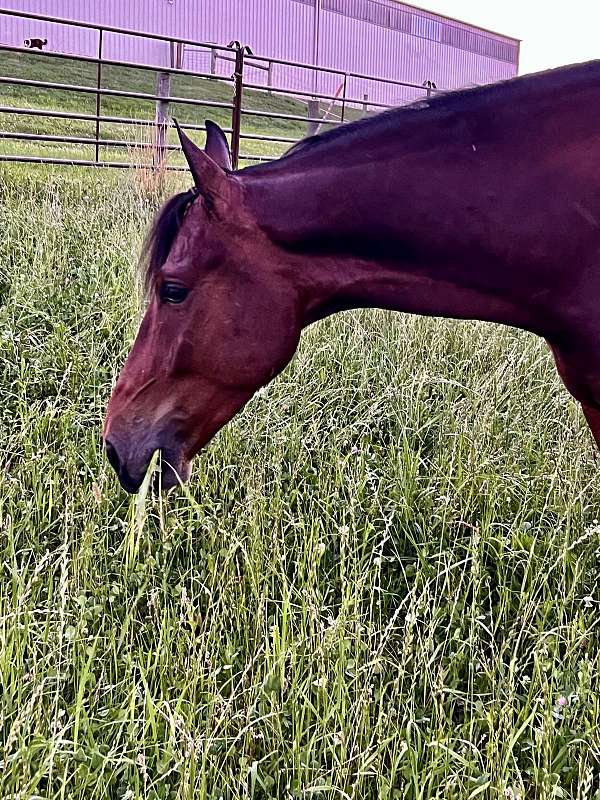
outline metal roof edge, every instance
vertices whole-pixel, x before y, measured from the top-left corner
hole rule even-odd
[[[445,14],[418,6],[411,3],[405,2],[405,0],[394,0],[394,1],[411,9],[429,14],[433,14],[443,20],[454,22],[474,29],[510,40],[514,42],[521,43],[523,40],[519,38],[515,37],[478,25]]]

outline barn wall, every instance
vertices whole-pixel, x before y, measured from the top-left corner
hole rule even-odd
[[[430,79],[440,88],[455,88],[510,78],[517,73],[518,44],[513,40],[391,0],[316,0],[321,4],[318,63],[327,67],[421,84]],[[314,55],[315,0],[120,0],[3,0],[4,7],[133,29],[221,44],[237,39],[261,55],[311,63]],[[48,39],[47,50],[96,56],[98,33],[68,26],[0,16],[0,42],[20,46],[27,37],[40,36]],[[125,35],[105,34],[103,51],[106,58],[168,66],[170,59],[169,44]],[[415,90],[358,79],[348,79],[347,95],[361,100],[366,93],[372,102],[399,103],[420,95]],[[271,76],[273,85],[312,92],[315,79],[313,71],[274,65]],[[210,70],[210,51],[189,47],[184,50],[184,66],[199,71]],[[319,75],[317,85],[320,92],[332,94],[340,87],[339,75]],[[245,79],[256,84],[266,84],[268,74],[249,65]],[[232,64],[219,60],[216,67],[220,74],[231,75]]]

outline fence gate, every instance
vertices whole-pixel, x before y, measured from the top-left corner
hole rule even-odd
[[[391,106],[374,99],[384,85],[408,102],[438,90],[430,80],[420,85],[257,55],[237,40],[224,45],[169,37],[103,25],[84,23],[21,11],[0,9],[0,23],[11,18],[38,22],[41,26],[64,25],[88,43],[88,55],[49,50],[47,37],[31,37],[18,44],[0,44],[0,50],[8,56],[0,67],[0,85],[8,88],[6,100],[0,106],[0,139],[13,146],[12,152],[0,152],[0,161],[125,168],[144,166],[158,169],[185,170],[176,139],[169,129],[174,105],[182,130],[204,132],[205,126],[192,112],[213,114],[229,136],[234,170],[246,163],[273,160],[302,137]],[[110,58],[107,43],[121,36],[136,42],[135,53],[162,53],[165,64]],[[50,81],[51,68],[71,79]],[[69,153],[47,154],[50,147],[67,149]],[[76,109],[75,97],[85,106],[85,110]],[[311,75],[311,91],[305,87],[307,75]],[[39,94],[46,98],[42,106],[37,105]],[[83,73],[86,79],[76,80],[74,76]],[[186,94],[176,88],[185,84]],[[30,152],[36,144],[41,152]]]

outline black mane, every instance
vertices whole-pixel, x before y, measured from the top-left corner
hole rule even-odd
[[[156,275],[166,260],[174,241],[183,221],[186,211],[197,196],[197,192],[194,188],[185,192],[176,194],[167,201],[157,214],[144,245],[141,263],[141,269],[144,279],[144,283],[146,290],[150,289]]]
[[[505,97],[516,103],[524,96],[529,97],[532,91],[538,92],[547,87],[556,92],[572,84],[581,85],[582,81],[595,84],[600,78],[600,60],[595,60],[517,77],[486,85],[446,91],[436,90],[434,94],[385,111],[334,127],[303,139],[293,145],[279,159],[245,168],[244,172],[266,172],[280,161],[293,158],[342,139],[348,140],[356,136],[364,136],[387,127],[393,130],[410,119],[422,120],[421,111],[428,111],[430,115],[453,113],[465,113],[486,104],[496,104]]]

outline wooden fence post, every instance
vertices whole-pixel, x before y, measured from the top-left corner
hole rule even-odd
[[[307,103],[308,117],[315,118],[319,118],[319,100],[315,99],[309,99]],[[314,135],[318,130],[320,126],[320,122],[310,121],[308,123],[307,135],[310,136]]]
[[[155,127],[154,160],[154,167],[162,167],[166,156],[166,133],[168,125],[169,113],[169,102],[168,98],[170,94],[170,81],[171,77],[170,72],[157,72],[156,90],[156,94],[158,98],[156,102]]]

